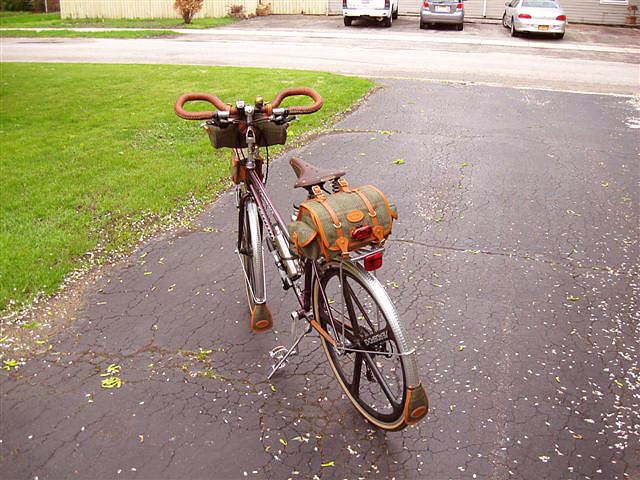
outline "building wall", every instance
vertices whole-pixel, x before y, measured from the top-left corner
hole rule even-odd
[[[180,18],[179,13],[173,8],[174,0],[60,0],[61,17],[66,18]],[[263,4],[270,3],[273,14],[326,14],[327,0],[263,0]],[[254,13],[259,0],[205,0],[202,8],[195,17],[222,17],[227,15],[232,5],[243,5],[246,13]]]
[[[61,14],[63,18],[179,18],[180,16],[173,7],[174,0],[60,0]],[[617,4],[612,4],[617,0],[560,0],[570,23],[588,23],[618,25],[625,24],[627,12],[626,8],[628,0],[618,0]],[[342,0],[263,0],[263,3],[270,3],[273,14],[291,14],[342,15]],[[504,0],[465,0],[465,14],[467,18],[501,19],[504,11]],[[219,17],[227,15],[231,5],[243,5],[246,13],[254,12],[259,0],[205,0],[202,9],[195,17]],[[418,14],[421,0],[400,0],[399,6],[400,14]]]
[[[625,25],[627,12],[627,3],[623,0],[614,4],[600,4],[601,0],[558,0],[566,13],[569,23],[587,23],[617,25]],[[465,17],[473,18],[501,19],[505,8],[505,0],[465,0]],[[400,0],[400,14],[418,14],[421,0]],[[340,8],[334,13],[342,13]],[[330,0],[330,2],[337,4],[336,0]]]

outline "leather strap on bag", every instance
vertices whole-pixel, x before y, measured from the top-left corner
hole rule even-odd
[[[315,200],[319,202],[323,206],[330,216],[337,233],[336,245],[341,251],[343,256],[347,256],[348,252],[349,242],[348,238],[344,236],[341,223],[336,213],[326,200],[326,196],[321,192],[320,187],[314,186],[312,190],[315,196]]]
[[[377,217],[377,214],[374,209],[372,204],[363,192],[356,188],[351,191],[355,192],[359,196],[368,209],[369,215],[372,219],[373,223],[373,233],[376,238],[381,245],[384,241],[384,227],[379,225]]]
[[[351,193],[352,191],[349,187],[348,183],[345,178],[340,177],[337,181],[340,187],[340,191],[346,193]]]

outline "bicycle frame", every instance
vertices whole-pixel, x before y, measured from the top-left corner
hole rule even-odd
[[[271,251],[277,253],[276,264],[281,275],[285,289],[292,288],[300,305],[301,309],[298,313],[309,321],[309,326],[316,330],[321,336],[339,350],[373,354],[380,353],[374,351],[351,348],[345,346],[345,324],[341,321],[336,323],[330,308],[327,309],[332,326],[335,332],[340,332],[341,336],[334,338],[323,329],[313,316],[311,302],[311,290],[313,279],[320,281],[320,266],[317,261],[305,258],[303,271],[304,279],[304,289],[301,291],[297,284],[288,278],[282,266],[282,261],[291,259],[295,257],[282,258],[277,249],[269,247]],[[248,178],[244,185],[247,193],[239,198],[239,223],[237,245],[240,252],[244,225],[242,221],[247,198],[251,197],[256,204],[260,218],[269,242],[274,245],[276,241],[275,225],[277,225],[288,241],[290,240],[286,226],[282,218],[270,199],[262,181],[254,169],[248,171]],[[406,356],[415,353],[415,348],[407,351],[394,353],[394,355]],[[353,257],[351,261],[356,262],[368,255],[382,249]],[[325,305],[330,303],[323,288],[320,289]],[[300,335],[289,350],[292,351],[304,335]],[[274,223],[267,212],[270,212],[274,219]],[[344,311],[340,316],[345,318]],[[282,361],[274,369],[278,368]],[[247,161],[247,165],[251,162]]]

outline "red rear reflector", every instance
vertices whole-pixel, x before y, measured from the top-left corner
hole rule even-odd
[[[520,14],[519,13],[518,18],[522,18],[529,19],[531,18],[531,15],[527,14]]]
[[[372,228],[369,226],[362,226],[353,230],[352,235],[354,239],[359,241],[363,241],[367,239],[371,236]]]
[[[463,8],[463,4],[462,3],[458,3],[457,5],[457,9],[460,10],[464,9]]]
[[[429,6],[429,3],[426,1],[423,2],[423,7],[426,8],[430,7]]]
[[[556,20],[561,21],[566,21],[566,17],[565,15],[561,15],[557,17]]]
[[[366,271],[371,271],[379,269],[382,265],[382,256],[383,252],[378,252],[367,256],[364,260],[364,267]]]

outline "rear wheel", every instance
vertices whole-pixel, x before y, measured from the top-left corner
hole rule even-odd
[[[249,199],[245,201],[243,220],[243,235],[241,241],[241,257],[245,278],[245,287],[250,314],[255,311],[255,299],[264,304],[265,291],[264,278],[264,266],[261,227],[261,222],[258,214],[256,205],[253,200]]]
[[[563,39],[564,35],[564,31],[563,33],[560,33],[555,36],[559,39]]]
[[[516,29],[515,28],[515,23],[513,17],[511,20],[511,36],[513,37],[517,37],[518,35],[518,33]]]
[[[391,27],[393,22],[393,16],[391,13],[390,16],[385,18],[383,21],[383,25],[388,28],[389,27]]]
[[[458,31],[462,31],[463,29],[463,23],[461,23],[457,25],[457,29]]]
[[[508,24],[507,26],[506,17],[507,19],[506,15],[506,11],[503,15],[502,20],[502,24],[504,28],[509,28]]]
[[[344,25],[347,26],[351,26],[352,22],[352,18],[350,17],[345,16],[343,20],[344,20]]]
[[[315,317],[332,341],[321,336],[324,349],[331,368],[344,392],[359,412],[373,425],[386,430],[399,430],[407,426],[404,411],[407,398],[410,379],[417,383],[417,370],[414,355],[397,355],[407,351],[406,340],[394,308],[384,288],[372,275],[353,264],[343,264],[341,281],[340,263],[334,262],[326,266],[319,282],[315,279],[312,291],[313,306]],[[345,350],[345,348],[363,350],[367,352]]]
[[[397,6],[395,10],[394,12],[393,10],[392,16],[394,20],[398,18],[398,16],[399,6]]]
[[[419,25],[420,29],[426,29],[428,28],[428,24],[427,24],[423,22],[421,20]]]

